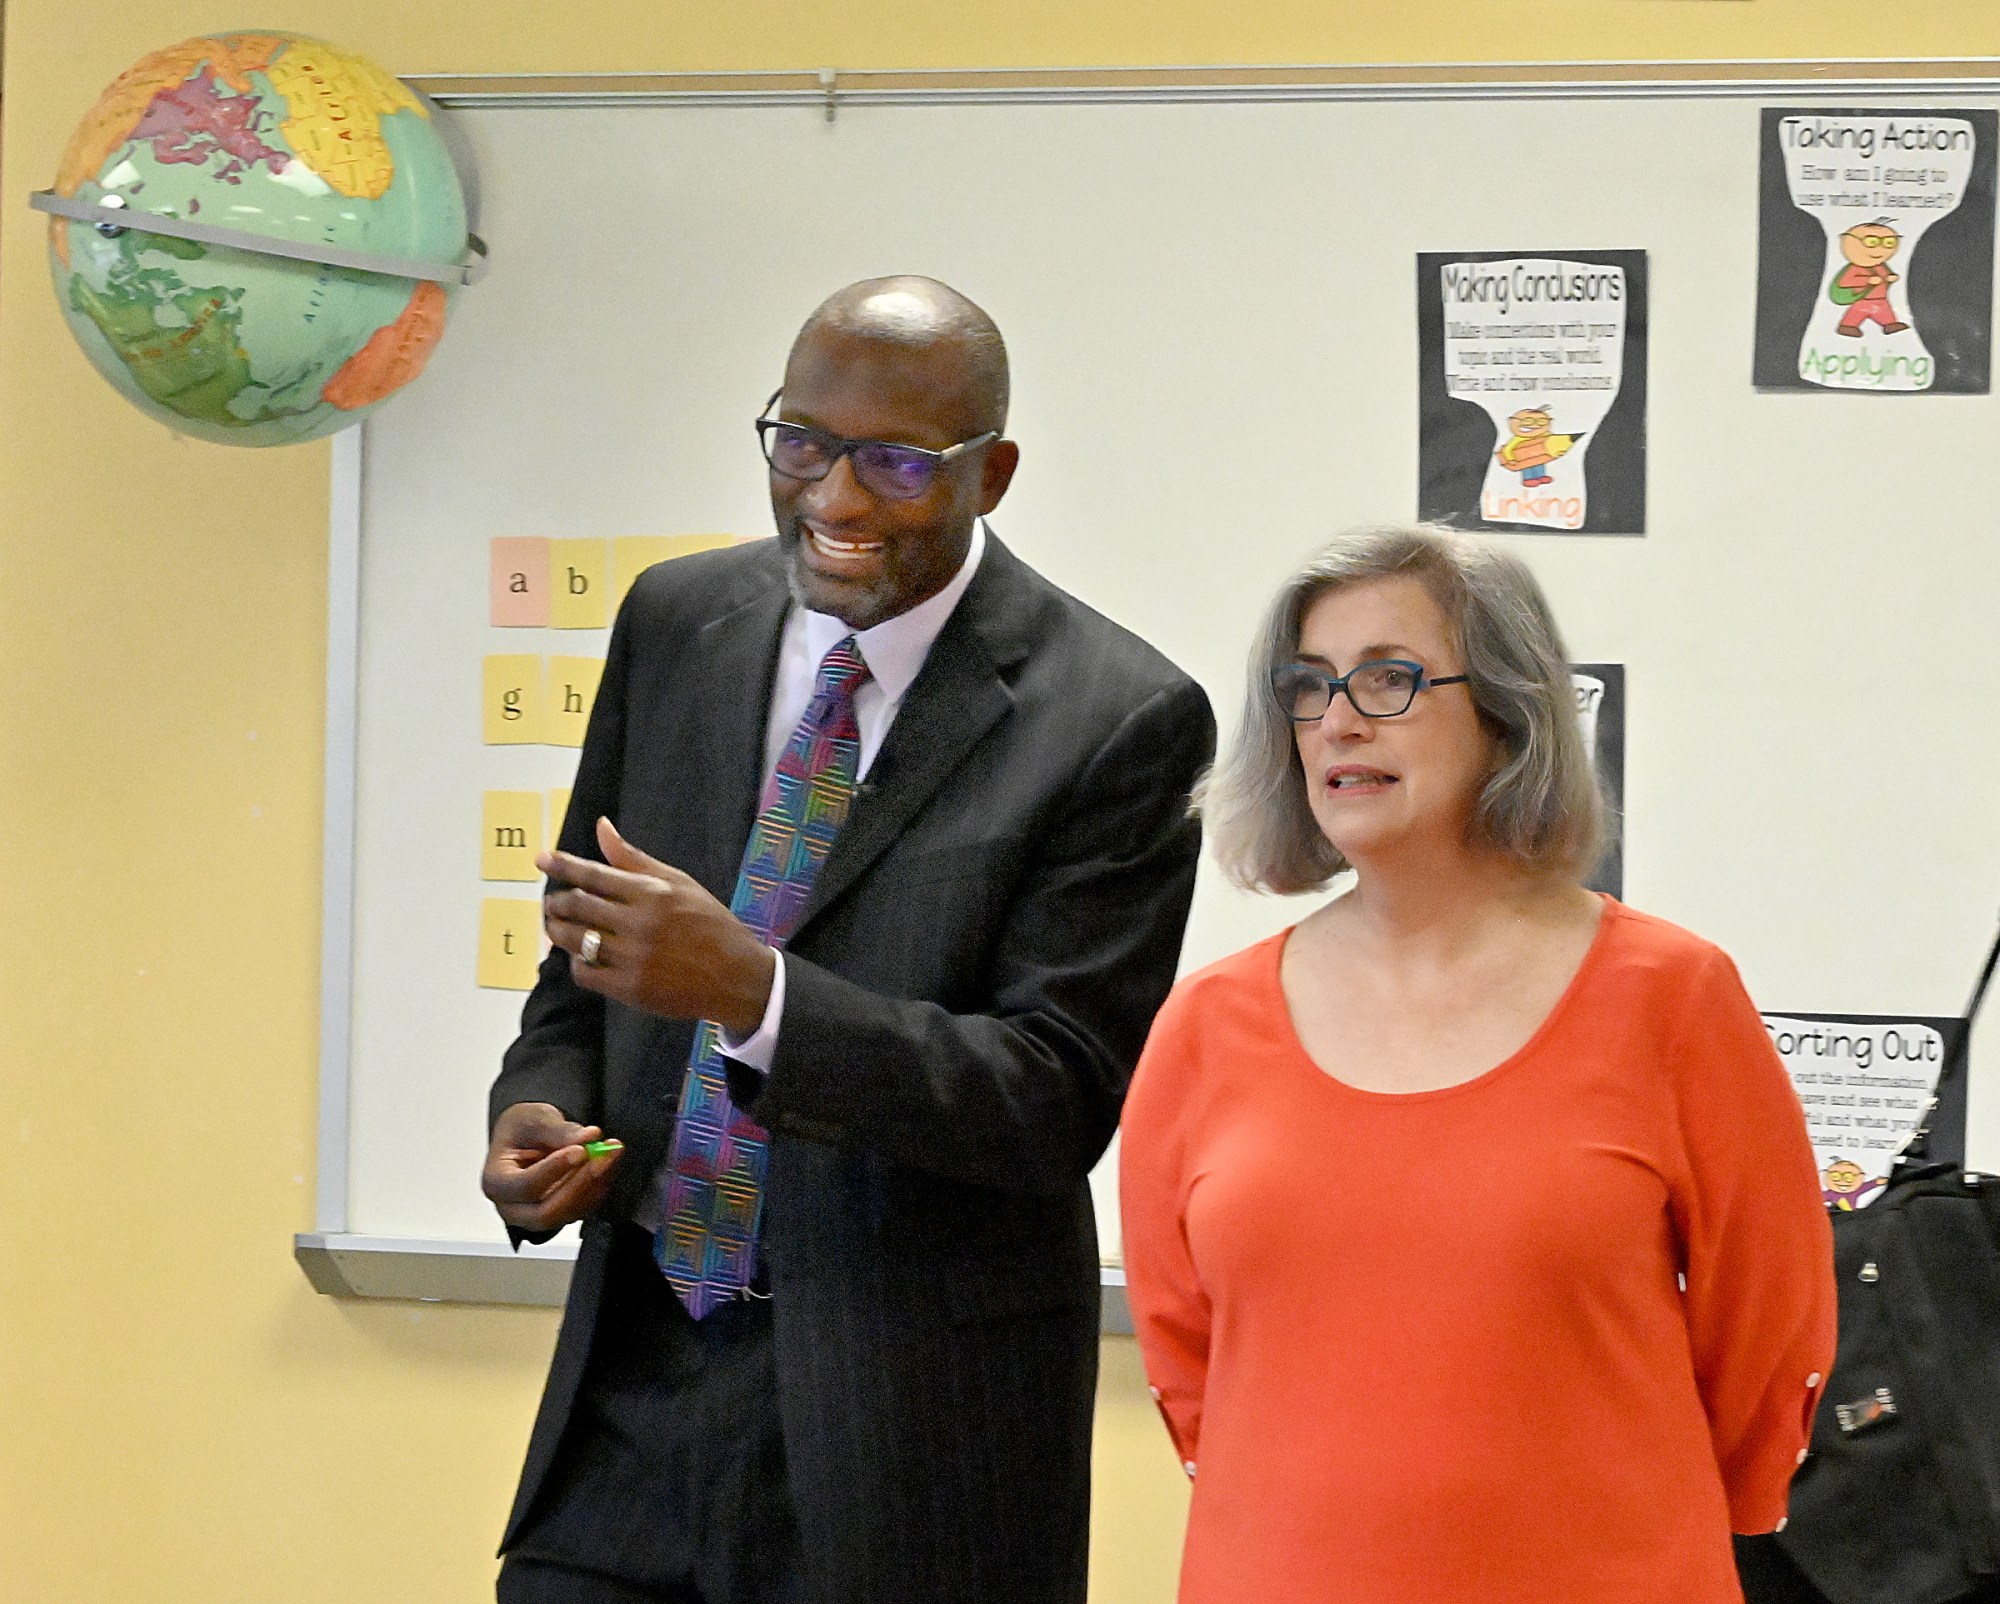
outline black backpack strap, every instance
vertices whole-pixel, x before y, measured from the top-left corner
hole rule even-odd
[[[2000,934],[1996,934],[1995,942],[1989,951],[1967,1007],[1965,1015],[1969,1031],[1981,1008],[1996,971],[1996,965],[2000,965]]]
[[[1967,1073],[1972,1029],[2000,964],[2000,932],[1996,932],[1964,1013],[1964,1028],[1959,1032],[1952,1057],[1941,1067],[1938,1083],[1941,1087],[1953,1072]],[[1891,1180],[1901,1179],[1929,1162],[1929,1119],[1939,1103],[1934,1094],[1927,1103],[1924,1119],[1901,1148],[1891,1166]]]

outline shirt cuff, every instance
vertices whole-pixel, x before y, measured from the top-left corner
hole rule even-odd
[[[777,1046],[785,994],[785,966],[782,953],[773,949],[774,965],[771,989],[764,1014],[758,1028],[746,1038],[734,1040],[718,1027],[718,1041],[721,1053],[768,1076]]]

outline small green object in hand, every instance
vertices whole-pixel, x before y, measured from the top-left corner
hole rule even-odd
[[[622,1151],[622,1142],[614,1138],[606,1138],[584,1144],[584,1150],[588,1158],[597,1158]]]

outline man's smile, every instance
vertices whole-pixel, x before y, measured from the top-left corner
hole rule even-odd
[[[801,520],[799,527],[803,532],[806,544],[818,555],[836,564],[856,563],[880,553],[884,549],[881,541],[856,541],[842,540],[832,536],[807,521]]]

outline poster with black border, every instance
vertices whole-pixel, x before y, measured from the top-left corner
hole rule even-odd
[[[1566,251],[1419,252],[1417,262],[1419,357],[1419,516],[1464,528],[1592,535],[1641,535],[1645,530],[1648,255],[1640,250]]]
[[[1842,110],[1761,108],[1757,293],[1752,382],[1761,390],[1985,394],[1990,386],[1995,222],[1996,112],[1992,110]]]
[[[1623,840],[1622,827],[1626,709],[1625,667],[1618,663],[1584,663],[1570,665],[1584,739],[1609,808],[1607,841],[1598,862],[1585,882],[1589,888],[1623,899]]]
[[[1963,1162],[1966,1113],[1965,1020],[1954,1018],[1765,1011],[1761,1017],[1802,1101],[1827,1204],[1848,1210],[1866,1206],[1886,1183],[1895,1156],[1920,1124],[1929,1123],[1928,1151],[1935,1158]]]

